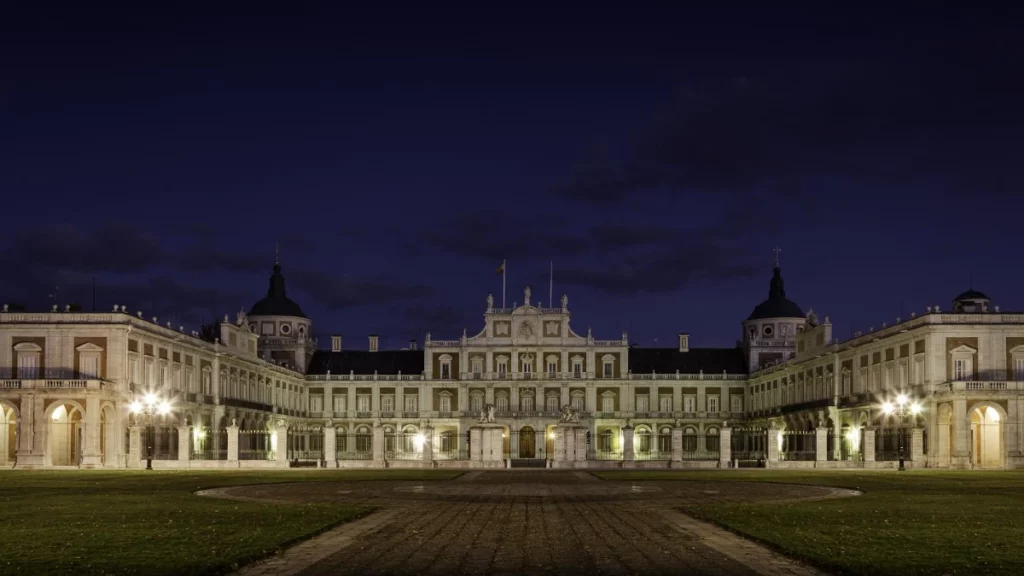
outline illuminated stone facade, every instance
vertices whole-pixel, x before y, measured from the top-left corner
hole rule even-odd
[[[548,466],[552,467],[895,466],[897,452],[913,467],[1023,467],[1024,315],[998,312],[980,292],[958,296],[951,313],[936,308],[841,343],[833,340],[829,318],[820,323],[787,298],[777,266],[767,298],[742,323],[743,341],[735,348],[692,348],[685,333],[672,348],[630,347],[626,333],[615,339],[598,339],[573,329],[567,296],[555,307],[537,307],[527,287],[521,305],[500,310],[488,296],[481,330],[455,339],[412,342],[402,350],[379,350],[377,336],[368,336],[365,349],[347,349],[340,335],[322,349],[311,336],[312,322],[286,294],[280,266],[275,265],[267,297],[233,320],[226,317],[212,333],[195,333],[119,307],[107,313],[0,311],[0,465],[19,467],[139,467],[149,458],[157,468],[285,467],[307,465],[354,467],[469,467]],[[131,414],[130,403],[148,392],[171,400],[172,414],[153,418]],[[918,417],[883,416],[880,405],[902,394],[923,409]]]

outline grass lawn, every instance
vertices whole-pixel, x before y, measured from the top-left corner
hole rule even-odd
[[[688,507],[682,511],[713,522],[778,549],[788,555],[833,572],[844,574],[1024,574],[1024,472],[858,471],[755,471],[678,472],[674,471],[603,471],[595,474],[609,480],[687,480],[756,481],[824,485],[862,490],[865,494],[854,498],[792,504],[744,504]]]
[[[354,506],[302,505],[239,502],[194,496],[195,490],[236,485],[303,481],[348,480],[444,480],[460,475],[459,471],[247,471],[243,472],[97,471],[0,471],[0,574],[209,574],[227,571],[237,564],[273,553],[285,545],[309,537],[342,522],[361,517],[373,510]]]

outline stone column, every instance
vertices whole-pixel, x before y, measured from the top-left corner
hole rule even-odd
[[[732,431],[731,427],[724,426],[720,429],[719,446],[719,468],[729,468],[731,461],[731,433]]]
[[[477,426],[470,428],[470,462],[482,462],[485,451],[483,432],[485,432],[483,428]]]
[[[288,427],[283,420],[278,420],[276,428],[274,429],[275,459],[278,467],[288,468],[287,440],[288,436],[287,431]]]
[[[238,461],[239,439],[239,429],[233,418],[231,425],[227,426],[227,461],[237,463]]]
[[[911,432],[910,451],[909,459],[914,463],[914,468],[921,468],[925,467],[924,449],[923,440],[923,428],[919,427],[914,427]]]
[[[129,452],[126,467],[131,468],[139,468],[143,450],[141,434],[141,427],[137,425],[131,425],[129,428]]]
[[[875,427],[867,427],[864,429],[863,454],[864,463],[875,462],[875,443],[876,431]]]
[[[323,430],[324,437],[323,444],[323,450],[322,461],[325,462],[327,467],[337,467],[336,429],[331,421],[329,421]]]
[[[432,427],[428,426],[422,430],[424,436],[424,440],[422,452],[422,461],[429,463],[433,463],[433,453],[434,431]]]
[[[680,466],[682,461],[683,447],[683,428],[677,426],[671,429],[671,452],[670,467]]]
[[[766,467],[771,467],[780,460],[779,447],[779,440],[781,431],[775,427],[774,424],[768,429],[766,441],[767,455]]]
[[[815,444],[816,452],[815,458],[816,462],[824,462],[828,460],[827,437],[828,431],[828,427],[819,427],[814,431],[816,432],[815,436],[816,442]]]
[[[190,435],[191,427],[187,426],[178,426],[178,460],[184,462],[190,461],[191,457],[191,443]]]
[[[635,459],[634,446],[634,429],[632,425],[628,424],[622,428],[622,440],[623,444],[622,448],[623,456],[623,467],[633,467]]]
[[[372,458],[376,465],[380,467],[384,467],[386,466],[384,458],[384,430],[379,424],[375,424],[372,430]]]
[[[584,427],[575,428],[575,437],[576,447],[575,458],[576,462],[586,462],[587,456],[587,431]]]
[[[971,451],[970,442],[971,430],[967,412],[966,397],[956,397],[953,401],[953,411],[952,415],[953,427],[953,450],[951,460],[951,467],[959,469],[967,469],[971,467],[970,455]]]
[[[566,460],[566,450],[564,442],[566,438],[566,429],[562,426],[556,426],[554,432],[554,440],[553,445],[554,451],[553,458],[556,463],[560,464]]]
[[[90,395],[86,399],[86,409],[84,425],[84,445],[82,449],[81,468],[94,468],[102,465],[102,456],[100,452],[100,434],[102,434],[102,429],[100,421],[100,401],[99,397]]]

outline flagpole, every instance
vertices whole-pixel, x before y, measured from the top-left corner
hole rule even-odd
[[[549,289],[549,307],[554,308],[553,299],[553,260],[551,260],[550,263]]]
[[[502,287],[502,308],[504,309],[506,305],[506,283],[507,265],[506,260],[503,260],[502,269],[503,286]]]

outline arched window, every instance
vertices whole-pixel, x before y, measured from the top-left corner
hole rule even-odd
[[[671,453],[671,428],[666,426],[660,429],[657,439],[657,444],[659,452],[667,453]]]
[[[651,452],[652,444],[652,436],[650,431],[646,428],[641,428],[636,431],[636,450],[637,452],[646,454]]]

